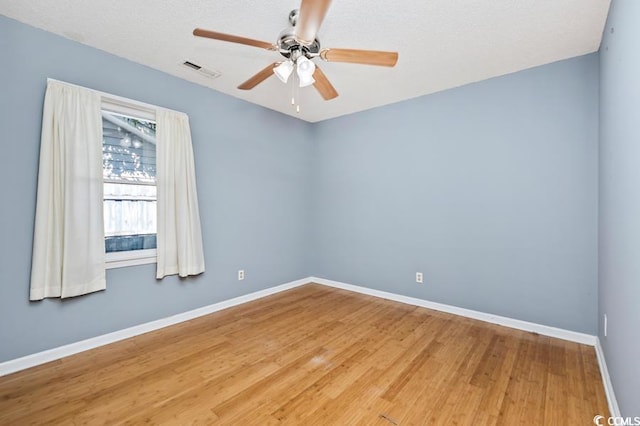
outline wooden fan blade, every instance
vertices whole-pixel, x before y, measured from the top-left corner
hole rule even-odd
[[[320,57],[324,60],[330,62],[342,62],[391,67],[396,65],[398,58],[398,52],[393,52],[351,49],[335,49],[323,49],[320,53]]]
[[[298,41],[303,44],[306,45],[313,43],[323,21],[327,11],[331,3],[331,0],[302,0],[299,12],[298,20],[295,26],[295,36]]]
[[[324,99],[325,100],[330,100],[335,98],[338,96],[338,92],[336,90],[331,84],[326,76],[320,68],[316,66],[313,76],[315,81],[314,86]]]
[[[193,32],[194,36],[209,38],[223,41],[247,45],[262,48],[269,50],[276,50],[277,48],[274,44],[262,41],[228,34],[217,32],[196,28]]]
[[[280,64],[277,62],[267,66],[242,84],[238,86],[238,89],[243,90],[248,90],[252,89],[256,86],[261,83],[269,77],[274,75],[273,69]]]

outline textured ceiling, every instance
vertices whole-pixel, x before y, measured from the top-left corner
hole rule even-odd
[[[135,0],[59,0],[47,2],[35,0],[0,0],[0,13],[23,22],[259,105],[312,122],[340,116],[544,64],[597,51],[611,0],[412,0],[401,2],[370,0],[333,0],[318,36],[323,47],[399,51],[398,65],[392,68],[342,63],[328,63],[315,59],[340,94],[336,100],[324,101],[313,87],[301,89],[298,97],[301,109],[299,114],[290,106],[291,87],[272,77],[249,92],[236,89],[238,85],[269,64],[281,58],[278,53],[247,46],[194,37],[191,32],[196,27],[272,42],[288,24],[288,13],[299,6],[299,1],[285,0],[266,2],[247,0]],[[209,79],[182,64],[186,59],[221,73],[218,79]]]

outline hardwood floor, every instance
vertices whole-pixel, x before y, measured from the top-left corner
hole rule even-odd
[[[0,424],[201,424],[265,425],[272,424],[364,425],[461,424],[540,425],[591,424],[595,414],[609,415],[594,348],[417,307],[317,285],[307,285],[286,292],[0,378]]]

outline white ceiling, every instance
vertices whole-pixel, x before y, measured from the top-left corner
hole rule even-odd
[[[611,0],[409,0],[401,2],[373,0],[333,0],[318,36],[323,47],[398,51],[399,59],[395,68],[317,61],[340,95],[336,100],[324,101],[313,87],[299,89],[300,114],[290,106],[291,85],[285,85],[273,76],[250,91],[237,90],[237,86],[267,65],[280,59],[280,54],[253,47],[194,37],[191,32],[196,27],[272,42],[288,24],[288,12],[300,6],[297,0],[260,1],[246,0],[135,0],[59,0],[46,2],[37,0],[0,0],[0,13],[23,22],[259,105],[312,122],[319,121],[427,94],[540,65],[597,51]],[[186,59],[222,73],[219,78],[210,80],[181,64]]]

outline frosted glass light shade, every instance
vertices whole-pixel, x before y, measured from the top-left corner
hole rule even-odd
[[[315,83],[313,76],[315,69],[315,64],[306,57],[302,56],[297,61],[297,72],[300,82],[299,87],[305,87]]]
[[[292,74],[294,65],[291,61],[285,61],[273,69],[274,74],[284,83],[287,83],[289,76]]]

